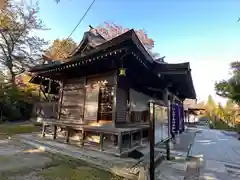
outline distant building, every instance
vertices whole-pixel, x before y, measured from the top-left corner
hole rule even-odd
[[[194,123],[199,121],[198,116],[200,113],[200,112],[204,110],[204,103],[197,103],[197,99],[185,99],[183,104],[184,104],[185,117],[185,121],[188,123]]]

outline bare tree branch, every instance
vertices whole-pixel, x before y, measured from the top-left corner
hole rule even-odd
[[[39,9],[37,5],[27,6],[28,5],[22,6],[21,4],[17,4],[17,2],[9,1],[5,9],[0,11],[0,30],[1,28],[0,35],[0,54],[2,50],[2,54],[0,56],[0,64],[7,68],[11,75],[11,82],[14,83],[16,75],[20,74],[30,67],[31,67],[37,64],[43,52],[43,47],[48,43],[43,39],[38,37],[32,34],[32,30],[41,30],[46,29],[41,19],[38,18]]]

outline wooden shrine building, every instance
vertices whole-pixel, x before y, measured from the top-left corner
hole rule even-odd
[[[191,75],[191,71],[189,63],[174,64],[161,63],[153,60],[142,44],[133,29],[111,40],[107,41],[96,32],[90,30],[84,34],[84,37],[77,50],[65,63],[55,63],[37,66],[31,69],[32,78],[30,82],[34,83],[41,84],[47,88],[48,84],[52,84],[49,92],[57,93],[52,88],[59,86],[57,92],[59,96],[57,112],[56,116],[46,117],[44,122],[51,125],[54,129],[53,134],[53,138],[66,137],[66,142],[76,142],[82,145],[98,149],[119,155],[126,153],[141,146],[148,141],[149,115],[148,100],[155,100],[161,106],[166,107],[169,100],[173,101],[176,99],[181,102],[186,98],[195,99],[196,97]]]

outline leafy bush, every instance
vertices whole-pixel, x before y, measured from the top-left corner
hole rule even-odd
[[[23,90],[16,87],[8,86],[10,87],[5,86],[1,86],[0,91],[0,97],[1,117],[1,121],[8,121],[6,120],[13,121],[24,120],[29,119],[30,116],[32,111],[32,106],[35,101],[36,97],[34,97],[30,91]]]

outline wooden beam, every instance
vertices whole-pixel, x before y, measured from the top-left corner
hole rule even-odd
[[[174,95],[175,101],[177,100],[180,104],[182,102],[180,98],[176,95]]]
[[[186,71],[173,70],[169,70],[171,71],[160,71],[159,74],[164,75],[184,75],[188,73],[188,71],[184,70]]]
[[[42,88],[42,85],[40,85],[39,93],[41,98],[41,92],[42,90],[43,94],[47,101],[48,100],[49,100],[44,91]]]
[[[147,87],[147,89],[158,92],[163,92],[163,90],[159,88]]]

